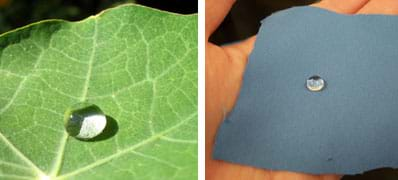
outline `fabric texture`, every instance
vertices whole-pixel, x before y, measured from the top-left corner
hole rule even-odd
[[[246,165],[275,170],[283,170],[318,174],[328,173],[345,174],[356,174],[368,170],[384,167],[398,168],[398,17],[385,15],[344,15],[313,7],[295,7],[274,14],[262,21],[253,52],[250,56],[239,97],[234,109],[219,127],[212,158]],[[325,89],[318,92],[309,91],[306,87],[306,80],[313,75],[319,75],[326,83]]]

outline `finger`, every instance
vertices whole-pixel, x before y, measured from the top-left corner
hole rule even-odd
[[[354,14],[356,13],[370,1],[371,0],[343,0],[345,1],[339,0],[323,0],[319,2],[312,5],[310,6],[313,6],[329,10],[339,13],[346,14]]]
[[[211,34],[216,30],[219,25],[223,20],[231,8],[235,1],[236,0],[207,0],[205,4],[205,31],[206,41],[207,41]]]
[[[247,60],[249,55],[253,49],[256,38],[256,36],[252,36],[252,37],[238,43],[233,44],[225,46],[223,46],[223,48],[229,55],[229,57],[231,57],[241,60],[243,60],[245,64]]]
[[[396,0],[372,0],[364,6],[358,13],[361,14],[382,14],[397,15],[398,13],[398,1]]]
[[[321,180],[319,179],[326,180],[338,180],[343,176],[337,175],[327,175],[329,174],[321,175],[317,175],[300,173],[296,172],[280,171],[272,171],[270,180],[271,179],[286,179],[305,180]]]

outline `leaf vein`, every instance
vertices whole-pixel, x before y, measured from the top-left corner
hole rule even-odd
[[[158,162],[162,164],[164,164],[170,167],[177,169],[181,169],[182,168],[168,161],[161,159],[157,158],[157,157],[149,155],[135,151],[131,151],[131,153],[132,153],[139,156],[144,157],[144,158],[153,160]]]
[[[22,165],[11,162],[4,161],[0,160],[0,165],[2,164],[4,165],[13,167],[21,169],[32,170],[31,168],[24,166],[22,166]]]
[[[20,82],[18,86],[10,100],[4,107],[0,109],[0,114],[3,114],[14,102],[18,95],[22,89],[27,79],[27,77],[24,77]]]
[[[98,22],[96,18],[95,17],[94,22],[93,44],[93,45],[88,64],[88,68],[82,94],[80,100],[82,102],[86,100],[90,81],[92,73],[93,63],[95,58],[97,41],[98,31]],[[65,132],[64,131],[61,141],[60,145],[58,149],[57,156],[54,162],[52,170],[50,174],[53,176],[59,175],[58,174],[62,166],[65,149],[66,145],[69,135]]]
[[[27,157],[13,145],[0,131],[0,139],[22,160],[26,162],[37,174],[44,174],[42,170],[39,168]]]
[[[91,77],[92,73],[93,64],[95,57],[96,51],[97,37],[98,35],[97,30],[98,22],[97,24],[97,19],[94,19],[95,24],[94,28],[93,43],[92,51],[90,55],[88,64],[88,68],[85,81],[84,84],[82,95],[80,99],[81,101],[85,101],[87,97],[88,90]]]
[[[166,141],[178,143],[182,143],[193,144],[197,144],[197,140],[189,140],[181,139],[173,138],[165,136],[162,136],[161,139]]]
[[[24,176],[15,175],[11,174],[0,174],[0,178],[1,177],[9,179],[20,179],[27,180],[31,180],[35,179],[34,177]]]

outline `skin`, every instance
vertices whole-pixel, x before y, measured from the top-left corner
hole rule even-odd
[[[280,171],[274,171],[220,161],[211,159],[211,154],[217,129],[227,113],[231,111],[237,98],[239,91],[248,56],[252,51],[255,40],[255,36],[236,44],[225,46],[218,46],[208,41],[209,37],[218,27],[230,9],[235,0],[206,0],[206,30],[205,34],[206,42],[206,136],[206,179],[211,180],[272,180],[337,180],[341,178],[341,175],[333,175],[329,174],[319,175],[315,175],[292,172]],[[312,5],[317,7],[344,14],[379,14],[398,15],[398,0],[324,0]]]

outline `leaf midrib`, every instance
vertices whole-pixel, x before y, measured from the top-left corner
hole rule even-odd
[[[92,50],[90,54],[88,64],[86,76],[81,95],[80,102],[82,102],[86,101],[91,77],[92,73],[92,69],[96,53],[97,46],[98,32],[98,22],[97,18],[94,18],[94,30],[92,40],[93,38]],[[59,172],[62,167],[63,160],[65,149],[68,139],[69,136],[65,130],[60,141],[61,142],[58,148],[57,155],[57,156],[55,160],[51,169],[50,176],[53,177],[57,176]]]

